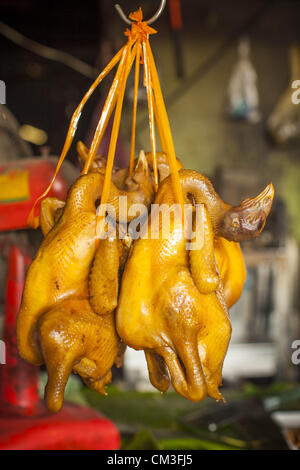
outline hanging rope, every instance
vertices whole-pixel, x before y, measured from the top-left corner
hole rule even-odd
[[[87,174],[95,158],[109,120],[114,110],[115,110],[108,154],[103,188],[100,205],[100,212],[96,220],[96,241],[98,245],[104,226],[105,206],[109,198],[112,171],[120,125],[125,91],[128,77],[134,62],[135,62],[134,94],[133,103],[131,141],[130,154],[129,173],[132,174],[135,156],[135,141],[136,119],[138,100],[138,90],[140,67],[142,63],[144,72],[144,82],[147,92],[150,137],[153,165],[155,191],[158,187],[158,177],[156,151],[156,127],[160,140],[162,149],[167,155],[175,195],[178,202],[183,207],[183,196],[176,163],[175,151],[168,117],[152,52],[149,41],[149,36],[158,32],[144,21],[141,8],[135,12],[130,14],[131,28],[126,30],[125,34],[128,38],[127,43],[114,57],[98,77],[87,92],[73,114],[60,158],[51,183],[41,196],[36,200],[29,216],[28,225],[37,228],[39,219],[34,214],[37,203],[48,194],[53,185],[54,181],[72,143],[84,105],[105,76],[118,64],[116,73],[105,102],[82,173]]]

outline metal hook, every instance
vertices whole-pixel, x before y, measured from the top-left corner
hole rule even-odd
[[[157,20],[161,14],[165,7],[166,1],[167,0],[161,0],[161,2],[160,6],[156,12],[150,19],[146,21],[148,23],[146,24],[151,24]],[[131,25],[133,22],[127,18],[120,5],[119,4],[115,4],[115,8],[119,14],[122,19],[128,24]]]

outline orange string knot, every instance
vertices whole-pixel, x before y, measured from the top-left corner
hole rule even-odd
[[[146,21],[143,21],[143,15],[141,7],[138,10],[130,14],[129,17],[133,22],[131,28],[131,30],[127,29],[126,30],[124,34],[130,39],[133,41],[139,40],[142,41],[147,39],[150,34],[154,34],[158,32],[157,31],[149,26]]]

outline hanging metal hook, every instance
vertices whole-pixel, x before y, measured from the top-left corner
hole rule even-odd
[[[146,24],[151,24],[157,20],[161,14],[164,9],[166,4],[166,0],[161,0],[161,2],[160,6],[156,12],[150,19],[146,21],[148,23]],[[133,22],[127,18],[127,17],[119,4],[115,4],[115,8],[119,14],[122,19],[128,24],[131,25]]]

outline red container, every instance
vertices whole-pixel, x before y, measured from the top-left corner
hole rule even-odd
[[[31,260],[25,243],[17,243],[22,238],[10,235],[5,243],[9,243],[5,250],[8,254],[6,280],[3,337],[6,351],[6,364],[0,364],[0,449],[17,450],[88,450],[109,450],[118,449],[120,445],[120,435],[113,422],[87,407],[65,402],[61,411],[54,415],[47,411],[44,401],[40,400],[37,392],[38,380],[38,368],[22,360],[18,353],[16,341],[16,319],[20,305],[26,272]],[[0,232],[26,228],[29,213],[35,201],[47,188],[54,174],[58,158],[48,157],[13,162],[0,165]],[[57,178],[49,194],[64,199],[69,185],[78,175],[78,171],[69,163],[65,161],[63,170]]]
[[[57,162],[57,158],[53,157],[41,158],[19,160],[9,163],[0,164],[0,231],[15,230],[26,228],[29,213],[36,199],[45,191],[52,179],[54,174]],[[59,173],[51,190],[48,195],[64,199],[66,195],[69,184],[69,180],[74,180],[75,167],[70,169],[70,163],[67,163],[67,172],[63,171]],[[67,173],[73,174],[66,178]],[[38,207],[36,214],[38,216]]]
[[[4,340],[6,347],[6,364],[0,364],[0,450],[103,450],[111,450],[118,449],[120,445],[120,436],[117,428],[110,420],[91,409],[75,404],[65,403],[61,411],[56,414],[52,414],[48,412],[43,401],[39,399],[37,391],[38,379],[38,368],[23,361],[18,354],[15,335],[17,314],[20,305],[26,270],[30,261],[28,255],[16,245],[10,245],[8,259],[5,300]]]

